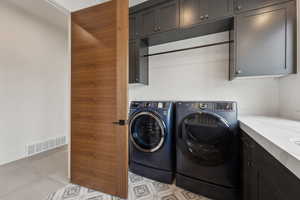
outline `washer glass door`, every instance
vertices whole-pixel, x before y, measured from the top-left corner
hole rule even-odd
[[[203,113],[194,113],[186,117],[182,120],[181,127],[181,144],[180,146],[184,153],[188,156],[193,160],[203,165],[218,165],[223,163],[227,160],[231,153],[231,145],[233,136],[232,132],[229,127],[228,123],[221,117],[215,114],[202,112]]]
[[[141,151],[146,152],[154,152],[160,149],[162,146],[164,142],[165,138],[165,125],[163,121],[157,116],[154,114],[150,112],[140,112],[133,116],[133,117],[130,121],[129,128],[130,138],[135,147]]]

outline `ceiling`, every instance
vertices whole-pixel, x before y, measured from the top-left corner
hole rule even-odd
[[[69,11],[71,12],[79,10],[85,8],[89,7],[106,2],[111,0],[47,0],[50,1],[55,2],[57,4],[63,7]]]
[[[60,6],[71,12],[79,10],[85,8],[89,7],[106,2],[111,0],[48,0],[46,1],[53,2],[58,5]],[[129,6],[133,6],[146,1],[148,0],[129,0]]]

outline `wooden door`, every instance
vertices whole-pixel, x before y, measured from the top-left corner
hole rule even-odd
[[[96,190],[124,198],[127,198],[128,188],[128,145],[127,126],[121,126],[112,123],[121,120],[127,120],[127,114],[128,54],[128,0],[113,0],[106,3],[72,13],[72,24],[71,37],[72,47],[71,112],[71,183],[78,184]]]

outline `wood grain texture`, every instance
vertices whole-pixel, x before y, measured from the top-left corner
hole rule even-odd
[[[127,119],[127,113],[128,99],[127,95],[128,53],[128,0],[114,0],[106,3],[72,13],[71,44],[72,44],[71,101],[71,182],[106,193],[122,197],[127,199],[128,177],[127,179],[128,167],[128,139],[127,126],[116,126],[111,123],[123,119]]]

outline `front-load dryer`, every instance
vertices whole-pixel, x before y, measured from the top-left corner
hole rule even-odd
[[[237,106],[235,102],[178,102],[176,105],[176,150],[177,154],[176,171],[176,185],[192,192],[218,200],[233,200],[238,199],[239,177],[239,140],[237,114]]]
[[[175,163],[175,134],[173,134],[173,120],[174,104],[171,102],[147,102],[133,101],[130,106],[129,131],[129,168],[131,172],[154,180],[166,183],[172,183],[174,175]]]

